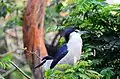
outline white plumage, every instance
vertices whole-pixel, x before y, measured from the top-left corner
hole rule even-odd
[[[76,64],[79,59],[80,59],[82,48],[82,40],[79,33],[73,32],[72,32],[69,37],[69,40],[67,44],[68,50],[68,51],[67,55],[58,62],[58,64]]]
[[[45,70],[52,68],[57,68],[57,65],[60,64],[64,64],[75,65],[76,64],[78,60],[80,60],[81,55],[82,51],[82,43],[81,34],[83,34],[87,32],[85,31],[74,30],[72,31],[68,34],[69,38],[67,44],[63,45],[60,49],[56,55],[56,57],[55,58],[51,58],[51,56],[49,60],[46,60],[49,58],[49,56],[47,56],[48,58],[46,59],[45,60],[45,64],[44,62],[43,66]],[[38,65],[37,67],[36,65],[36,68],[40,66],[42,65]]]
[[[68,52],[58,63],[59,64],[66,64],[75,65],[76,64],[79,59],[80,61],[80,58],[82,50],[82,40],[80,34],[80,32],[72,32],[69,36],[69,40],[67,44],[68,50],[67,48]],[[53,60],[47,60],[45,64],[43,65],[45,69],[45,70],[50,69],[50,66]],[[55,67],[57,70],[57,65]]]

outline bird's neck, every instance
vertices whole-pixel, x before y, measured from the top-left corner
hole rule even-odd
[[[79,33],[72,33],[69,38],[69,42],[71,40],[75,40],[73,41],[78,40],[82,40]]]

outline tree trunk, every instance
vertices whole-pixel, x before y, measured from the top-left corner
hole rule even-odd
[[[28,3],[25,11],[24,18],[23,32],[24,46],[26,48],[25,52],[26,58],[29,64],[33,74],[34,79],[41,79],[45,78],[43,76],[43,72],[42,68],[38,69],[40,68],[34,69],[34,67],[39,64],[40,64],[40,58],[42,58],[42,57],[47,55],[46,46],[45,48],[44,39],[44,18],[45,14],[46,0],[28,0]]]

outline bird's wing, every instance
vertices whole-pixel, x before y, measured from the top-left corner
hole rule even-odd
[[[50,69],[54,68],[57,63],[68,53],[67,46],[65,43],[59,50],[58,53],[57,53],[55,58],[51,64]]]
[[[63,54],[66,54],[67,52],[67,48],[68,50],[67,45],[68,44],[64,44],[63,46],[62,44],[62,48],[61,46],[55,56],[55,58]]]

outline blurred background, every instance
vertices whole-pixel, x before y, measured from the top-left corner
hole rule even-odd
[[[76,67],[81,67],[84,69],[94,70],[95,71],[94,75],[92,76],[91,77],[89,73],[84,73],[80,71],[79,75],[78,75],[77,71],[73,71],[77,73],[73,75],[73,72],[67,73],[67,77],[65,74],[58,74],[58,71],[51,71],[54,73],[46,72],[46,79],[50,79],[52,73],[52,75],[53,79],[76,79],[80,76],[81,79],[101,79],[99,78],[106,79],[119,79],[120,73],[120,1],[118,0],[46,0],[47,2],[46,14],[45,19],[45,43],[49,54],[54,56],[54,54],[59,46],[60,46],[65,42],[63,38],[59,35],[61,34],[63,29],[73,26],[76,27],[83,31],[85,30],[90,32],[87,34],[82,36],[83,42],[83,53],[82,57],[80,61],[81,63]],[[17,66],[23,70],[27,75],[31,76],[31,72],[28,65],[27,65],[24,54],[22,31],[24,10],[27,4],[27,0],[0,0],[0,79],[26,79],[16,68],[11,65],[10,61],[11,61],[15,62]],[[72,74],[72,77],[69,76]],[[95,74],[96,72],[97,74],[96,76]],[[65,76],[65,78],[61,77]]]

